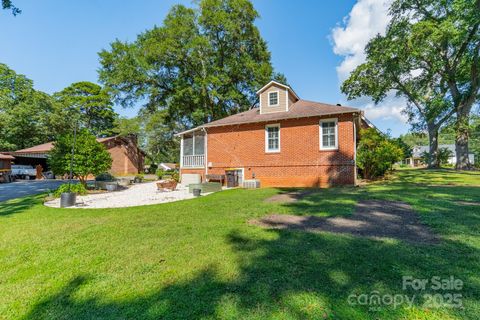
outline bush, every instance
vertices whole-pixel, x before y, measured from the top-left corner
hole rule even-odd
[[[179,172],[177,171],[173,171],[171,175],[172,175],[172,179],[178,182],[179,182]]]
[[[450,149],[446,148],[439,148],[438,153],[438,159],[440,164],[448,164],[448,162],[449,158],[453,156],[453,152]]]
[[[367,179],[371,179],[383,176],[388,170],[392,168],[393,164],[403,159],[404,155],[402,148],[394,141],[383,135],[373,128],[361,130],[360,135],[361,139],[357,149],[357,163],[359,168],[363,170],[363,176]]]
[[[77,193],[75,194],[83,195],[87,194],[87,190],[84,185],[80,183],[75,183],[77,184],[71,184],[70,187],[70,192]],[[69,192],[69,186],[68,184],[64,184],[57,188],[53,193],[55,197],[60,197],[62,193]]]
[[[437,156],[438,162],[441,165],[447,165],[448,163],[449,158],[453,156],[453,152],[450,149],[446,148],[438,148]],[[424,151],[421,155],[421,160],[424,164],[428,164],[430,160],[430,153],[426,151]]]
[[[163,170],[165,169],[159,168],[158,168],[156,172],[156,176],[157,175],[159,179],[162,179],[165,174],[167,174],[167,171]]]
[[[97,141],[95,136],[85,129],[82,129],[77,132],[73,165],[73,175],[78,178],[84,186],[89,175],[97,175],[110,169],[112,163],[112,159],[105,146]],[[57,141],[54,142],[52,150],[49,153],[47,160],[54,174],[59,175],[67,174],[70,172],[71,160],[71,151],[73,146],[74,138],[72,134],[65,134],[58,137]]]
[[[107,172],[105,172],[96,176],[95,179],[97,181],[115,181],[116,179],[113,175]]]

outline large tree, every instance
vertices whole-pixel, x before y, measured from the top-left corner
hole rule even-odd
[[[270,60],[270,53],[254,22],[258,14],[249,0],[200,0],[197,8],[188,8],[182,5],[175,5],[167,15],[162,26],[156,27],[139,35],[135,42],[129,43],[118,41],[113,42],[110,49],[100,52],[101,68],[99,72],[100,79],[114,96],[117,102],[124,106],[130,106],[139,102],[144,103],[143,114],[157,115],[164,123],[158,125],[170,131],[179,128],[190,127],[248,109],[256,103],[255,91],[273,78],[285,81],[281,75],[275,75]]]
[[[113,104],[107,91],[97,84],[85,81],[74,83],[60,92],[53,94],[56,99],[63,107],[63,115],[74,122],[78,122],[79,127],[87,129],[96,136],[104,136],[112,134],[115,121],[118,116],[113,109]]]
[[[55,118],[59,109],[54,100],[48,95],[42,92],[34,90],[32,81],[23,75],[19,75],[14,71],[4,64],[0,64],[0,150],[15,150],[25,148],[52,140],[56,135],[64,129],[67,121]]]
[[[428,0],[395,0],[390,9],[391,18],[385,36],[378,36],[371,40],[366,49],[367,61],[358,67],[344,84],[342,90],[352,98],[364,95],[371,96],[377,103],[391,90],[407,98],[410,104],[406,110],[414,124],[423,124],[429,130],[431,153],[434,157],[430,165],[436,166],[437,138],[438,130],[455,112],[457,121],[457,136],[456,140],[457,164],[458,169],[468,168],[468,131],[466,127],[471,108],[479,99],[480,76],[479,65],[480,35],[479,31],[480,15],[480,0],[452,0],[448,1]]]

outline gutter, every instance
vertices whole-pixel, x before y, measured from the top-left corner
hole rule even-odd
[[[351,111],[347,111],[335,112],[323,114],[310,115],[300,116],[293,116],[281,118],[273,119],[258,120],[242,122],[227,123],[223,124],[219,124],[209,125],[209,123],[184,131],[174,134],[174,136],[179,136],[196,131],[203,129],[217,127],[231,126],[238,125],[257,123],[266,123],[274,121],[278,121],[295,119],[299,119],[315,117],[321,117],[333,115],[339,115],[343,114],[356,113],[360,112],[360,110],[353,110]],[[371,127],[375,127],[370,121],[365,118],[366,123]],[[362,113],[362,120],[364,117]]]

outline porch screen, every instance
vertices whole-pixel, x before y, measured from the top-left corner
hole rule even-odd
[[[205,138],[204,135],[200,134],[194,134],[196,135],[184,136],[183,143],[183,155],[187,156],[188,155],[203,155],[204,153],[204,142]]]

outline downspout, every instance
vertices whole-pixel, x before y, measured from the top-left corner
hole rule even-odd
[[[183,167],[183,151],[184,139],[184,135],[181,135],[181,139],[180,152],[180,169],[184,168]]]
[[[205,170],[205,180],[208,173],[208,136],[206,128],[202,128],[205,134],[204,145],[204,152],[205,158],[204,162]]]
[[[357,155],[357,136],[356,123],[357,119],[359,119],[360,118],[356,117],[353,122],[354,138],[354,183],[355,187],[357,184],[357,159],[356,161]]]

